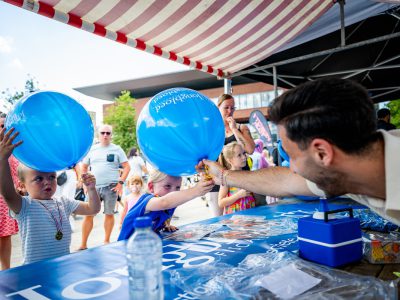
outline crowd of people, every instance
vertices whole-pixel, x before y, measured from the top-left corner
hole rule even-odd
[[[185,189],[181,188],[182,178],[162,173],[147,165],[134,146],[126,156],[121,147],[112,143],[112,126],[102,124],[98,129],[98,141],[75,169],[66,171],[64,182],[57,187],[57,178],[61,173],[36,171],[19,163],[11,154],[23,141],[13,143],[18,133],[4,128],[4,113],[0,118],[0,208],[0,260],[2,270],[10,268],[11,236],[20,231],[24,263],[29,263],[70,253],[71,235],[71,215],[85,215],[82,225],[82,242],[78,250],[87,250],[95,216],[103,206],[104,222],[104,244],[108,244],[114,227],[118,198],[122,199],[123,206],[119,226],[120,231],[118,240],[129,238],[134,231],[133,222],[136,217],[146,215],[153,218],[153,231],[173,231],[178,229],[170,222],[176,207],[198,197],[208,195],[208,203],[214,216],[228,214],[277,201],[277,197],[303,195],[330,197],[344,194],[370,208],[395,224],[400,225],[400,206],[397,199],[400,194],[397,182],[398,173],[397,152],[400,145],[400,134],[391,123],[387,108],[379,110],[376,119],[374,106],[365,89],[352,81],[339,79],[322,79],[301,85],[286,92],[276,99],[270,108],[269,119],[277,125],[282,148],[289,157],[288,167],[275,166],[266,153],[261,139],[253,139],[248,126],[236,123],[233,114],[235,110],[235,100],[232,95],[224,94],[219,97],[217,104],[224,122],[225,130],[224,147],[217,162],[205,160],[197,165],[201,178]],[[76,189],[84,187],[87,201],[74,200]]]

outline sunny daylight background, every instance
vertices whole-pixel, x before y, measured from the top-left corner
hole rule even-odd
[[[154,56],[107,39],[13,6],[0,1],[0,111],[4,105],[4,92],[14,93],[18,91],[23,91],[26,81],[31,78],[37,82],[38,88],[48,90],[54,90],[68,94],[80,102],[86,109],[94,111],[98,110],[98,106],[107,103],[81,94],[71,88],[144,77],[187,70],[188,68],[172,61]]]

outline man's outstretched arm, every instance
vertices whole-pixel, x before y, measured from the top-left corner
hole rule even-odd
[[[215,162],[207,160],[203,160],[197,167],[200,169],[206,168],[209,175],[211,175],[216,185],[221,185],[221,181],[223,181],[223,185],[233,186],[257,193],[266,195],[279,197],[301,195],[315,196],[308,187],[305,179],[299,175],[294,173],[289,168],[280,167],[266,168],[255,171],[237,171],[225,170],[222,166]]]

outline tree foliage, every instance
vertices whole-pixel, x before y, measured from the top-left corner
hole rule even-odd
[[[134,107],[135,99],[131,97],[129,91],[122,91],[120,96],[117,98],[115,98],[115,103],[107,109],[105,118],[104,119],[104,123],[109,124],[113,126],[113,143],[114,143],[122,147],[125,152],[126,152],[132,147],[137,145],[136,140],[136,123],[135,118],[136,112]]]
[[[24,91],[11,91],[10,89],[6,89],[6,90],[1,92],[1,97],[9,103],[13,105],[16,102],[21,98],[26,95],[30,93],[34,92],[38,90],[38,81],[32,77],[33,76],[28,75],[28,78],[25,83]]]
[[[395,125],[398,128],[400,128],[400,98],[399,100],[395,100],[390,102],[386,105],[389,110],[390,110],[391,114],[391,123]]]

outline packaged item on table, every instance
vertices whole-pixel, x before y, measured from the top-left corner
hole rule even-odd
[[[363,235],[363,249],[364,257],[371,263],[375,264],[396,263],[400,263],[400,232],[392,232],[390,233],[369,233]]]
[[[240,215],[233,215],[232,217],[228,219],[224,219],[218,222],[224,225],[226,225],[230,227],[252,227],[259,226],[263,227],[266,225],[267,221],[264,216],[241,215]]]
[[[197,241],[203,238],[209,234],[221,228],[223,226],[220,224],[195,224],[193,225],[188,225],[183,227],[177,231],[170,233],[162,232],[161,234],[164,240],[187,241]]]
[[[362,229],[375,231],[380,232],[389,232],[394,231],[399,229],[399,226],[396,225],[386,220],[378,215],[374,212],[369,209],[363,208],[365,209],[355,209],[354,212],[354,217],[359,219],[360,220],[360,224]]]
[[[234,215],[229,219],[225,219],[218,222],[229,227],[230,229],[235,230],[259,230],[261,229],[270,231],[267,236],[271,236],[285,234],[293,233],[297,231],[297,221],[290,219],[286,218],[266,219],[262,216],[240,215]]]
[[[230,264],[218,262],[196,266],[196,272],[193,272],[193,268],[181,268],[165,270],[169,277],[172,286],[176,286],[185,292],[186,299],[292,299],[299,300],[322,299],[349,299],[354,300],[377,299],[397,299],[397,284],[392,281],[385,281],[369,276],[362,276],[326,267],[303,260],[289,252],[282,252],[274,253],[262,253],[250,254],[238,264]]]

